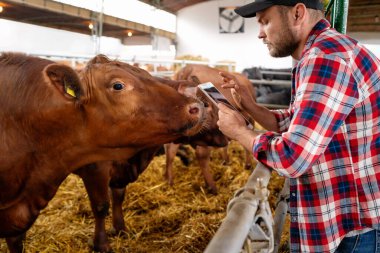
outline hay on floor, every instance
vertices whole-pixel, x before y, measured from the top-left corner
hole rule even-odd
[[[125,235],[108,237],[115,252],[131,252],[135,253],[156,252],[187,252],[192,253],[203,252],[209,242],[221,223],[226,214],[226,207],[234,192],[245,184],[251,171],[244,169],[244,149],[237,143],[232,141],[228,150],[231,160],[229,165],[223,165],[221,158],[221,149],[213,150],[210,166],[218,187],[218,195],[214,196],[207,193],[204,187],[204,181],[193,153],[189,154],[194,158],[188,167],[183,165],[178,157],[174,162],[174,186],[171,187],[164,182],[162,176],[165,163],[165,155],[157,156],[136,182],[129,185],[123,207],[125,223],[127,228]],[[88,241],[93,237],[94,222],[87,195],[81,179],[75,175],[70,175],[60,187],[55,197],[43,211],[33,226],[28,232],[25,244],[26,252],[37,252],[42,253],[65,252],[86,253],[90,252]],[[283,179],[274,172],[269,187],[271,192],[270,202],[273,208],[283,184]],[[0,245],[0,252],[6,252],[5,240],[1,240]],[[287,232],[283,234],[283,248],[286,248]],[[111,225],[111,219],[107,218],[107,230],[110,231]],[[280,252],[289,252],[285,249]]]

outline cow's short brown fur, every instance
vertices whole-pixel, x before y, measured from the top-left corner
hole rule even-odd
[[[99,161],[126,159],[136,154],[140,149],[169,142],[181,136],[194,134],[201,129],[204,112],[203,105],[195,99],[182,96],[174,89],[151,77],[147,72],[118,61],[112,61],[101,55],[91,60],[79,75],[72,68],[44,59],[11,53],[2,53],[0,57],[0,237],[6,237],[10,252],[22,252],[22,239],[41,211],[55,194],[60,184],[69,174],[79,167]],[[123,90],[116,90],[114,86],[117,82],[123,84]]]

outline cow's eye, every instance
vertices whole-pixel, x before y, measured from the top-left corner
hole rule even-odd
[[[123,84],[119,82],[113,84],[113,89],[116,90],[120,90],[124,89],[124,84]]]

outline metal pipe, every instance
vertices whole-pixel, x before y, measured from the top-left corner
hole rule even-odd
[[[335,24],[334,28],[341,33],[345,34],[346,33],[347,21],[348,12],[349,0],[334,0],[336,1],[335,8],[336,6],[335,16],[336,14],[335,20]]]
[[[104,0],[101,0],[101,10],[98,17],[98,28],[97,41],[96,54],[98,54],[100,53],[101,45],[101,38],[103,35],[103,25],[104,5]]]
[[[327,14],[330,13],[332,6],[334,2],[334,0],[330,0],[326,8],[325,12],[325,16],[329,15]]]
[[[332,7],[330,16],[331,20],[331,24],[333,28],[334,27],[336,26],[337,10],[337,0],[331,0],[332,2]]]
[[[283,230],[287,213],[288,211],[288,204],[290,191],[289,188],[289,178],[286,178],[282,189],[279,196],[274,215],[274,226],[273,230],[274,232],[274,249],[273,253],[277,253],[279,249],[281,241],[281,237]]]
[[[259,180],[261,188],[267,187],[271,175],[271,171],[263,165],[259,163],[249,178],[245,186],[236,193],[234,198],[229,203],[227,215],[223,222],[204,252],[207,253],[239,253],[243,247],[244,243],[251,228],[254,222],[255,215],[257,211],[259,203],[259,200],[255,192]]]
[[[339,32],[344,34],[346,33],[347,21],[348,12],[349,4],[349,0],[330,0],[325,12],[325,16],[328,16],[330,12],[330,22],[332,26],[333,27]]]

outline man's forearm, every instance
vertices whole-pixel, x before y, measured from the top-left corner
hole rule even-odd
[[[248,106],[247,111],[253,119],[263,127],[268,130],[270,131],[279,132],[277,119],[276,118],[272,112],[272,111],[264,107],[259,105],[256,103],[252,103]]]
[[[254,139],[258,136],[258,133],[248,128],[244,128],[244,129],[239,130],[234,137],[234,139],[240,143],[243,147],[252,152],[252,147]]]

